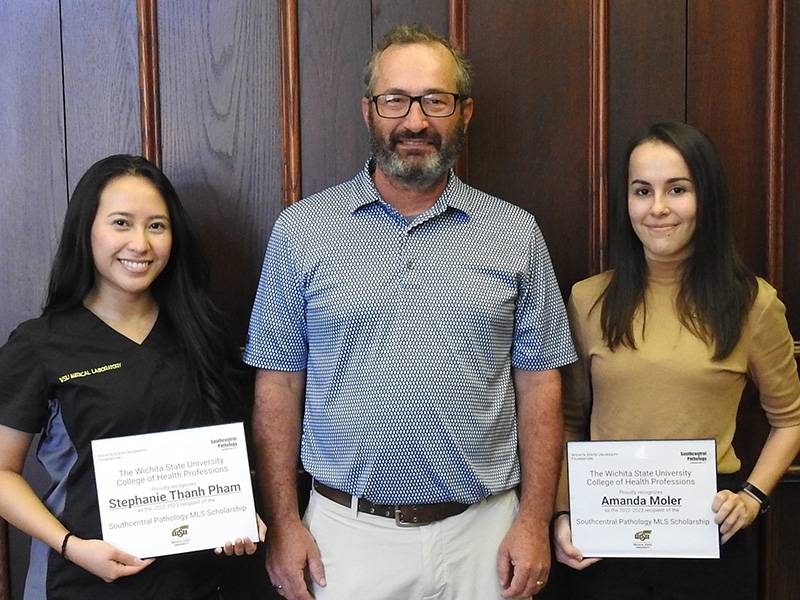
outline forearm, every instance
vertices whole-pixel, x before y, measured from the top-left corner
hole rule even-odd
[[[282,372],[261,370],[257,373],[253,421],[253,432],[260,487],[265,504],[267,521],[270,526],[299,519],[297,491],[297,470],[305,379],[305,372]]]
[[[34,434],[0,425],[0,516],[23,532],[42,541],[60,552],[63,538],[67,531],[64,527],[42,502],[21,474],[27,453]]]
[[[800,446],[800,426],[782,428],[773,428],[748,479],[754,485],[764,492],[769,494],[796,455]],[[715,495],[711,509],[716,513],[715,522],[720,525],[721,542],[726,543],[741,529],[750,525],[759,514],[760,501],[744,491],[722,490]]]
[[[772,428],[755,465],[748,478],[749,482],[768,494],[773,490],[800,450],[800,426],[781,428]]]
[[[24,478],[18,473],[4,470],[0,472],[0,516],[15,527],[32,537],[39,539],[59,553],[62,542],[67,530],[41,501]]]
[[[533,523],[548,525],[552,513],[554,497],[561,467],[563,448],[563,426],[561,410],[561,380],[557,370],[536,372],[516,370],[514,376],[517,399],[519,445],[521,472],[520,510],[518,518]]]

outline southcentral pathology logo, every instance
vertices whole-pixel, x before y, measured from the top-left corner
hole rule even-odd
[[[694,464],[706,463],[708,460],[708,451],[681,451],[680,455],[685,458],[686,462]]]
[[[234,449],[238,447],[238,439],[234,436],[232,437],[212,439],[210,441],[211,445],[216,445],[218,449],[225,450],[229,450]]]
[[[641,530],[634,533],[634,539],[633,543],[634,547],[642,549],[652,548],[652,533],[653,533],[651,529],[647,529],[645,530]]]

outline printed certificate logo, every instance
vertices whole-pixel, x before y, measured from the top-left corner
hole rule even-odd
[[[234,449],[238,447],[238,441],[236,437],[229,437],[225,438],[210,439],[210,444],[215,445],[220,449],[223,450],[230,450]]]
[[[171,532],[171,544],[174,546],[179,546],[187,544],[190,540],[189,533],[189,524],[185,524],[175,528]]]
[[[702,463],[706,463],[708,460],[708,451],[681,451],[680,455],[685,458],[688,463],[697,464]]]
[[[652,547],[652,542],[651,538],[652,534],[651,528],[646,530],[642,530],[635,532],[633,545],[637,548],[648,548]]]

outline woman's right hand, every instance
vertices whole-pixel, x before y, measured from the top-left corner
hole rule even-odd
[[[594,558],[584,559],[580,550],[573,546],[571,538],[571,528],[568,514],[563,514],[558,516],[554,523],[554,536],[555,554],[558,561],[576,570],[582,570],[602,559]]]
[[[82,539],[72,535],[68,541],[65,554],[65,558],[107,582],[111,582],[119,578],[137,574],[152,563],[156,559],[140,559],[117,548],[99,539]]]

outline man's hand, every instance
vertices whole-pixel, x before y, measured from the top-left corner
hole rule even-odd
[[[563,441],[563,430],[560,401],[561,390],[559,370],[531,371],[514,368],[513,375],[516,395],[521,475],[519,511],[515,520],[501,544],[498,552],[497,567],[504,598],[526,597],[539,592],[547,582],[550,568],[549,525],[559,472]]]
[[[595,563],[602,559],[596,558],[585,559],[579,549],[572,544],[570,523],[568,515],[561,515],[554,521],[554,533],[555,555],[558,561],[576,570],[582,570]]]
[[[154,562],[154,559],[142,560],[115,547],[101,540],[95,539],[82,539],[72,535],[69,540],[65,555],[67,559],[108,583],[122,577],[135,575]]]
[[[312,535],[303,525],[300,520],[287,524],[272,524],[268,531],[268,543],[266,568],[273,586],[278,593],[289,600],[314,600],[306,585],[306,567],[315,583],[324,587],[326,583],[323,565],[317,545]]]
[[[519,517],[512,525],[499,547],[497,561],[497,569],[504,598],[528,597],[542,590],[548,579],[550,567],[550,554],[547,525],[521,522]]]

